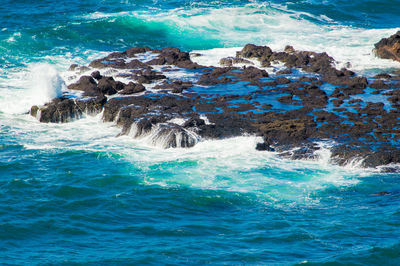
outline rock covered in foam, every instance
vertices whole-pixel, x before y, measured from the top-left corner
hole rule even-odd
[[[157,146],[164,148],[185,148],[192,147],[198,142],[198,138],[196,134],[176,124],[172,123],[160,123],[154,128],[150,138],[152,143]]]

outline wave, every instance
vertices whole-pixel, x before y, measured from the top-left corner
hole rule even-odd
[[[106,21],[110,23],[131,23],[132,28],[139,20],[142,25],[160,27],[168,40],[175,46],[197,49],[202,46],[209,50],[210,43],[215,47],[233,47],[242,46],[248,43],[267,45],[276,50],[282,49],[287,45],[291,45],[300,50],[310,50],[320,52],[326,52],[335,58],[340,66],[350,62],[353,70],[366,71],[381,68],[399,67],[399,63],[389,61],[376,58],[372,52],[375,43],[384,37],[391,35],[400,28],[378,29],[371,29],[341,25],[322,15],[317,16],[304,12],[298,12],[286,9],[280,5],[254,4],[237,7],[177,9],[159,12],[140,11],[115,13],[95,13],[84,16],[84,19],[91,21]]]

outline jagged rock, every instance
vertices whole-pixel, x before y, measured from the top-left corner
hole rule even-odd
[[[119,91],[123,89],[124,89],[124,85],[122,82],[116,81],[111,77],[102,77],[98,82],[97,86],[99,90],[102,94],[111,95],[115,94]]]
[[[129,82],[128,84],[124,86],[123,90],[122,90],[117,93],[125,95],[137,93],[145,91],[145,87],[141,84],[133,83],[134,82]]]
[[[284,48],[284,52],[291,54],[291,53],[295,53],[296,51],[293,47],[293,46],[288,45]]]
[[[283,75],[292,74],[292,71],[289,69],[283,69],[285,70],[280,70],[275,73],[278,75]]]
[[[391,87],[386,84],[385,83],[385,82],[381,80],[377,80],[373,82],[374,83],[369,84],[369,87],[376,89],[388,89]]]
[[[260,143],[257,143],[256,146],[256,150],[261,151],[274,151],[274,149],[270,147],[270,145],[264,142]]]
[[[383,74],[378,74],[373,77],[376,79],[391,79],[392,77],[391,75],[386,73],[381,73]]]
[[[182,127],[187,128],[197,128],[201,126],[205,125],[205,121],[203,119],[199,118],[192,118],[186,121],[185,122],[182,126]]]
[[[148,47],[135,47],[131,48],[125,51],[125,54],[129,57],[134,57],[138,54],[145,53],[151,51],[152,51],[152,49]]]
[[[291,81],[287,78],[283,77],[279,77],[275,79],[275,82],[279,85],[289,84]]]
[[[264,123],[259,125],[258,127],[265,139],[282,144],[286,144],[290,143],[306,141],[310,135],[310,131],[314,131],[316,124],[313,120],[309,119],[295,120],[277,119],[270,122]]]
[[[169,82],[165,81],[161,84],[155,86],[153,89],[160,90],[171,90],[172,93],[182,93],[183,91],[184,90],[194,86],[192,82],[177,80],[178,81]]]
[[[400,61],[400,31],[398,31],[398,32],[388,38],[384,38],[379,41],[379,42],[375,44],[375,47],[374,51],[377,56],[384,59],[391,59],[396,61]]]
[[[166,79],[166,76],[158,72],[148,69],[147,69],[143,71],[140,71],[142,70],[136,71],[136,73],[131,77],[136,80],[140,83],[145,84],[149,84],[156,80]]]
[[[98,96],[90,98],[79,99],[75,100],[75,103],[83,113],[90,115],[95,115],[100,114],[102,110],[104,105],[107,101],[107,98],[103,95],[99,96]]]
[[[30,111],[31,115],[37,118],[41,122],[50,123],[63,123],[71,121],[77,119],[81,118],[83,114],[88,114],[92,115],[100,113],[104,104],[107,99],[103,96],[99,96],[99,97],[82,100],[75,99],[61,98],[57,98],[52,100],[51,102],[39,107],[37,106],[33,106]]]
[[[252,58],[268,58],[273,54],[271,48],[270,48],[267,46],[259,46],[252,44],[248,44],[244,46],[244,48],[239,52],[237,52],[237,57]]]
[[[235,64],[244,64],[255,65],[250,61],[242,58],[236,57],[226,57],[228,58],[224,58],[220,59],[219,63],[223,66],[227,66],[229,67],[234,65]]]
[[[126,131],[128,134],[134,138],[142,137],[143,136],[148,135],[151,131],[153,127],[153,124],[146,118],[140,118],[139,120],[132,123],[129,128],[129,133],[127,129]]]
[[[146,63],[149,65],[162,65],[166,64],[171,65],[176,65],[176,66],[188,69],[192,69],[205,68],[202,66],[198,65],[198,64],[191,61],[189,53],[181,51],[177,48],[168,47],[161,50],[160,55],[156,58]]]
[[[99,71],[95,71],[91,73],[91,75],[94,79],[99,80],[102,78],[102,77]]]
[[[76,90],[83,91],[87,93],[96,93],[98,92],[97,85],[96,81],[90,76],[82,76],[77,82],[68,86],[68,89],[72,90]]]
[[[206,72],[199,78],[198,84],[205,85],[225,84],[228,83],[237,82],[241,80],[248,81],[248,82],[256,84],[260,82],[260,79],[265,78],[269,76],[266,71],[252,66],[240,68],[234,67],[216,68],[211,72]],[[231,77],[235,77],[240,80],[233,81]]]

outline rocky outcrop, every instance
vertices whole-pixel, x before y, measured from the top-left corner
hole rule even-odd
[[[105,96],[97,96],[97,97],[85,99],[58,98],[54,99],[43,106],[32,106],[30,112],[31,115],[37,118],[41,122],[50,123],[62,123],[69,122],[73,120],[81,118],[84,115],[95,115],[101,112],[106,100]]]
[[[162,148],[193,147],[200,139],[219,139],[248,134],[261,136],[263,140],[256,148],[263,151],[275,151],[281,156],[293,159],[317,158],[319,147],[315,142],[329,140],[335,143],[332,152],[332,162],[343,164],[362,159],[364,166],[369,167],[400,162],[400,89],[399,76],[384,73],[371,78],[360,76],[347,69],[336,69],[334,60],[329,54],[295,50],[291,45],[277,52],[268,47],[248,44],[233,57],[221,58],[221,67],[204,67],[192,61],[190,54],[175,48],[153,49],[146,47],[137,47],[121,52],[112,53],[106,57],[93,61],[88,67],[72,66],[76,73],[92,70],[91,76],[85,75],[67,87],[71,91],[80,92],[82,97],[65,96],[42,106],[33,106],[30,113],[42,122],[67,122],[87,114],[97,114],[103,111],[103,121],[114,123],[122,129],[120,134],[143,139]],[[285,68],[269,74],[265,69],[255,67],[255,60],[262,66],[273,66],[277,63],[284,64]],[[373,94],[380,94],[380,102],[367,101]]]
[[[379,42],[375,44],[375,48],[374,51],[377,56],[384,59],[391,59],[400,62],[400,31],[398,31],[398,32],[388,38],[384,38],[379,41]]]

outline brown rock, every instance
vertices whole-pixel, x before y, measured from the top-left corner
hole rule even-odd
[[[398,32],[388,38],[384,38],[379,41],[379,42],[375,44],[375,47],[374,51],[377,56],[384,59],[391,59],[396,61],[400,61],[400,31],[398,31]]]

